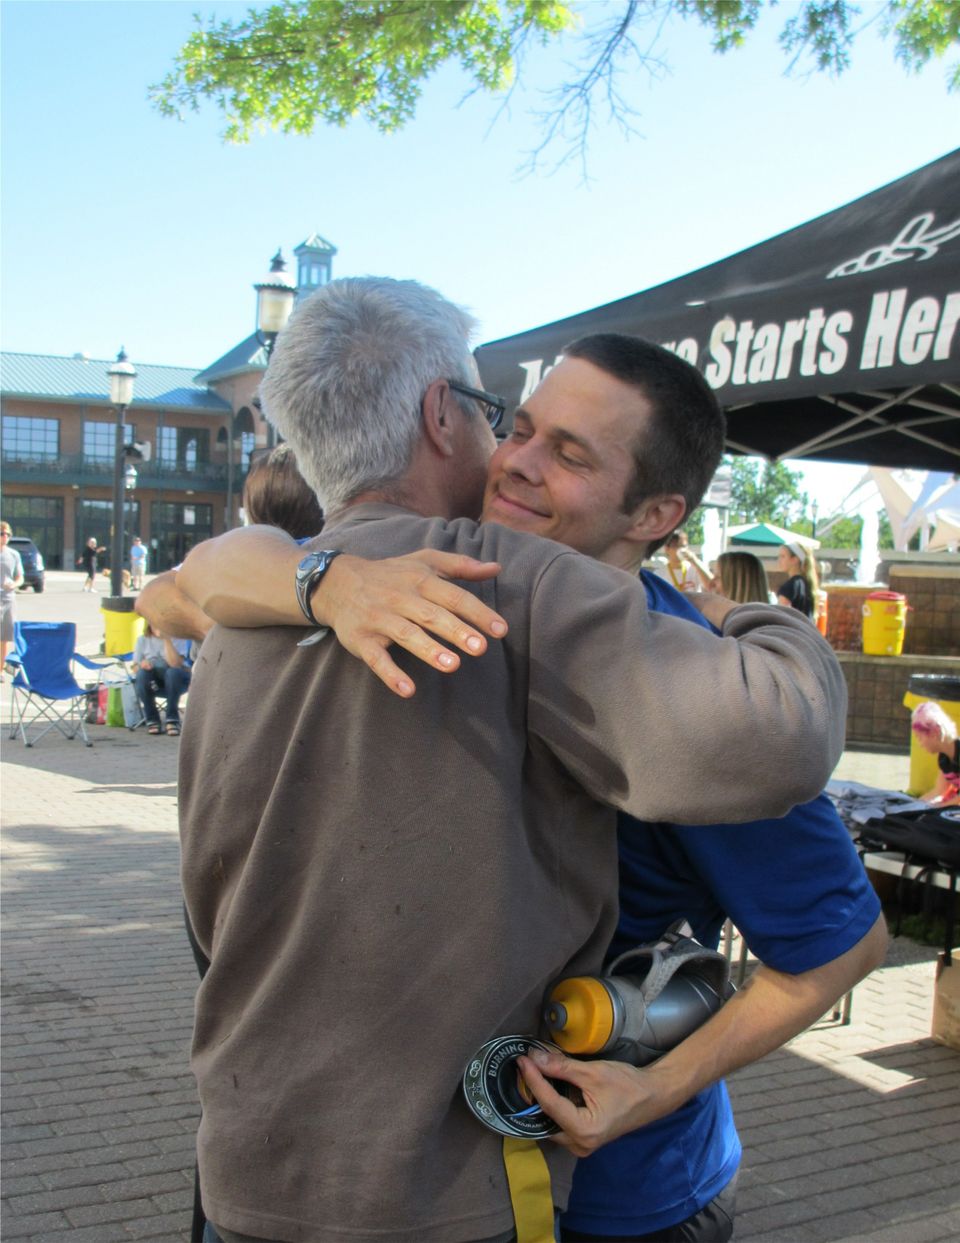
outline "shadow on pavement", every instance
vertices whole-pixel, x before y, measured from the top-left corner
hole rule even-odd
[[[104,726],[87,726],[93,745],[87,748],[79,737],[69,740],[61,736],[49,735],[34,746],[28,748],[21,741],[7,738],[8,728],[4,726],[2,758],[4,764],[19,768],[65,775],[107,786],[122,783],[132,792],[153,793],[158,791],[134,789],[141,784],[149,786],[167,785],[169,794],[175,794],[180,740],[162,735],[157,737]]]

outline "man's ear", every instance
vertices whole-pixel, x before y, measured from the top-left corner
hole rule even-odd
[[[686,513],[686,501],[680,494],[664,494],[648,498],[642,501],[633,514],[630,528],[625,534],[625,538],[638,542],[648,543],[662,540],[681,524]]]
[[[421,403],[421,411],[425,435],[431,446],[443,457],[452,457],[454,453],[454,427],[452,406],[453,398],[446,380],[439,379],[433,382],[428,388]]]

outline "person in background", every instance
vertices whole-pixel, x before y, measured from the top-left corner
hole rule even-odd
[[[669,536],[664,545],[666,562],[660,561],[655,567],[656,573],[678,590],[685,592],[711,591],[713,580],[708,570],[696,557],[690,548],[686,532],[678,529]]]
[[[133,590],[139,591],[142,587],[147,555],[147,550],[139,536],[135,536],[132,541],[130,552],[130,584]]]
[[[3,520],[0,524],[0,679],[14,638],[15,610],[15,593],[17,586],[23,582],[23,573],[22,562],[18,552],[8,545],[12,532],[10,524]]]
[[[85,576],[81,589],[85,592],[94,592],[96,585],[96,576],[98,568],[98,556],[106,551],[104,546],[98,546],[95,537],[90,537],[76,562],[77,566],[82,566]]]
[[[133,668],[137,693],[143,707],[148,735],[159,735],[162,731],[157,699],[158,693],[166,697],[165,731],[168,736],[177,736],[180,732],[179,700],[189,686],[191,678],[190,664],[194,654],[190,641],[172,639],[152,629],[148,623],[143,633],[138,637],[134,652]]]
[[[954,806],[960,804],[960,741],[956,723],[936,702],[924,702],[914,709],[911,719],[912,729],[922,747],[937,758],[939,773],[934,788],[921,796],[924,801],[938,807]]]
[[[750,552],[734,550],[722,553],[717,559],[715,589],[722,595],[739,603],[758,602],[773,603],[765,569],[760,559]]]
[[[778,554],[777,568],[787,574],[789,578],[777,589],[777,601],[780,605],[791,607],[812,620],[820,589],[816,561],[812,550],[799,543],[788,542],[782,545]]]
[[[288,443],[283,443],[270,450],[257,450],[251,455],[250,468],[244,485],[242,503],[246,523],[279,527],[296,539],[308,538],[318,534],[323,527],[324,515],[315,494],[300,474],[294,451]]]

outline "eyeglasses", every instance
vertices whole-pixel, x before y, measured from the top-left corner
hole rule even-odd
[[[490,427],[494,431],[500,424],[506,409],[506,402],[500,397],[485,391],[475,389],[452,380],[447,380],[450,389],[479,403]]]

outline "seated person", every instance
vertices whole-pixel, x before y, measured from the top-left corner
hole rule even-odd
[[[937,758],[939,771],[935,787],[920,797],[933,806],[944,807],[960,805],[960,740],[956,724],[936,702],[925,702],[915,707],[911,720],[912,728],[921,746]]]
[[[188,640],[172,639],[154,630],[147,624],[144,632],[136,641],[133,664],[137,694],[143,708],[148,734],[157,735],[161,733],[160,715],[156,699],[158,693],[166,697],[165,731],[169,736],[177,736],[180,732],[179,700],[189,686],[195,646]]]

